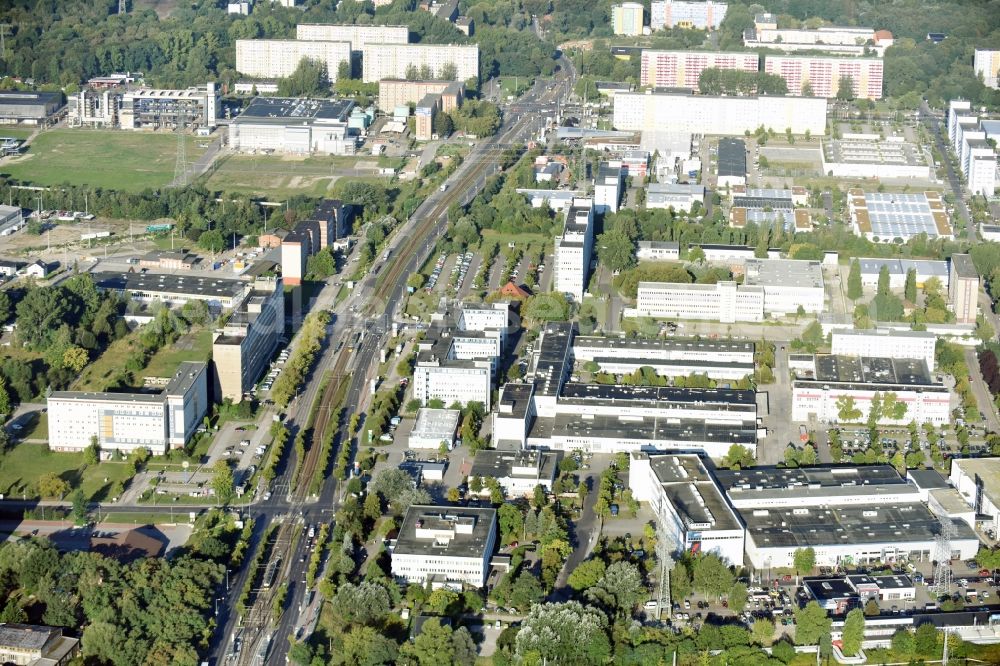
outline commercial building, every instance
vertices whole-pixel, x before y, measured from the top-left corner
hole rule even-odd
[[[986,86],[995,89],[1000,88],[1000,83],[998,83],[998,75],[1000,75],[1000,50],[994,49],[976,49],[974,55],[974,70],[977,76],[981,77]]]
[[[783,315],[796,314],[800,308],[807,313],[816,314],[824,311],[824,286],[821,262],[811,261],[768,259],[751,259],[744,263],[745,278],[743,287],[760,287],[764,292],[763,311],[769,315]]]
[[[485,585],[497,537],[496,510],[489,508],[420,505],[414,505],[408,508],[395,543],[390,547],[392,575],[399,580],[420,585],[430,584],[434,587],[461,587],[465,585],[478,588]]]
[[[646,208],[672,208],[679,211],[690,211],[696,203],[705,205],[705,186],[698,183],[650,183],[646,188]]]
[[[257,278],[250,293],[232,313],[213,341],[212,355],[218,383],[217,394],[221,400],[228,398],[234,402],[240,402],[263,374],[275,352],[284,331],[284,294],[281,279]]]
[[[646,49],[642,51],[640,63],[640,85],[657,88],[661,87],[698,89],[701,72],[705,69],[710,68],[755,72],[759,71],[759,55],[755,53],[723,52],[717,51],[675,51]]]
[[[477,477],[484,481],[488,479],[496,479],[509,500],[520,496],[530,496],[538,485],[547,493],[551,493],[553,483],[557,475],[559,454],[547,451],[531,450],[495,450],[490,449],[477,451],[469,474],[470,478]]]
[[[841,416],[842,405],[837,403],[843,398],[851,398],[860,415],[850,421],[863,422],[867,419],[873,396],[894,393],[898,402],[906,407],[899,418],[883,413],[879,423],[899,425],[928,422],[937,425],[950,422],[951,391],[932,377],[923,358],[906,359],[831,355],[815,355],[812,365],[805,370],[798,370],[792,384],[792,420],[804,422],[814,419],[825,423],[837,423],[843,420]]]
[[[573,358],[577,364],[596,363],[602,372],[618,375],[629,374],[643,367],[652,368],[658,375],[670,377],[684,377],[697,374],[724,381],[741,379],[754,373],[754,343],[739,341],[703,340],[676,338],[665,339],[613,338],[590,336],[576,336],[573,346]]]
[[[236,70],[246,77],[269,79],[278,79],[290,76],[298,67],[303,59],[313,60],[323,65],[330,81],[335,82],[339,76],[341,62],[350,65],[352,47],[350,41],[304,41],[280,39],[237,39],[236,44]]]
[[[924,331],[898,331],[890,329],[873,329],[871,330],[836,330],[831,333],[831,353],[836,356],[854,356],[899,359],[923,359],[929,371],[933,372],[935,367],[935,350],[937,335]]]
[[[51,392],[47,400],[49,427],[49,448],[58,451],[81,451],[89,447],[95,436],[102,451],[119,451],[126,454],[143,446],[158,455],[165,454],[169,449],[182,447],[201,424],[210,404],[206,362],[183,362],[163,391],[158,394],[134,393],[109,393],[62,391]]]
[[[491,403],[492,372],[495,359],[491,358],[482,360],[468,359],[457,359],[437,356],[432,352],[422,352],[418,357],[414,371],[413,386],[414,398],[426,405],[429,400],[436,399],[449,406],[455,402],[465,405],[471,402],[481,402],[489,411]]]
[[[719,187],[727,187],[735,185],[746,185],[747,167],[747,151],[745,143],[742,139],[724,137],[719,140],[718,149],[717,183]]]
[[[299,23],[296,27],[296,39],[300,41],[339,42],[348,42],[352,51],[360,53],[368,43],[383,44],[405,44],[409,42],[409,28],[405,26],[343,24],[323,24]]]
[[[700,284],[641,282],[637,286],[636,315],[660,319],[695,319],[726,323],[763,321],[764,315],[764,289],[759,286],[745,286],[728,280],[714,284]]]
[[[673,131],[705,135],[742,135],[747,131],[753,132],[761,126],[781,130],[789,127],[794,134],[803,134],[807,131],[818,136],[826,132],[827,101],[819,97],[765,96],[714,96],[648,92],[644,93],[618,93],[613,100],[613,124],[617,130],[648,131],[670,127]]]
[[[710,0],[654,0],[650,7],[650,26],[652,30],[679,28],[707,30],[717,29],[724,18],[728,7],[727,3]]]
[[[14,206],[0,205],[0,236],[5,236],[14,233],[22,228],[26,225],[23,215],[22,209],[18,206]]]
[[[193,269],[196,265],[200,263],[200,258],[184,250],[153,250],[140,257],[139,264],[140,269],[157,269],[175,271],[187,271]]]
[[[846,134],[840,139],[824,140],[821,147],[822,173],[843,178],[884,178],[932,180],[935,176],[928,156],[921,147],[909,142],[903,137],[890,137],[883,139],[878,134]]]
[[[62,92],[0,91],[0,124],[19,124],[37,125],[45,122],[64,106]]]
[[[679,243],[675,241],[639,241],[636,253],[636,257],[638,261],[679,261]]]
[[[1000,526],[1000,458],[956,458],[952,458],[949,480],[975,514],[977,522],[982,524],[984,528],[991,528],[995,530]]]
[[[781,228],[792,233],[811,230],[812,224],[808,210],[795,207],[807,205],[807,194],[804,188],[797,186],[790,189],[748,188],[738,185],[729,188],[734,200],[730,211],[729,222],[731,227],[742,228],[751,222],[755,225]]]
[[[900,575],[873,576],[866,574],[857,574],[845,577],[848,583],[857,593],[859,598],[862,602],[870,599],[889,602],[911,600],[915,599],[916,589],[913,581],[909,576]]]
[[[811,90],[813,96],[824,98],[833,98],[837,95],[841,81],[845,76],[850,80],[854,96],[863,99],[881,99],[883,88],[883,61],[878,58],[811,56],[769,55],[764,60],[764,71],[769,74],[780,76],[785,79],[790,95],[802,95]]]
[[[561,213],[571,206],[573,201],[578,198],[581,198],[584,193],[578,190],[563,190],[541,189],[517,188],[516,192],[525,196],[533,208],[539,208],[547,204],[554,212]]]
[[[632,453],[629,467],[629,486],[635,499],[649,503],[658,526],[674,553],[715,554],[729,565],[742,566],[745,541],[745,532],[739,518],[727,503],[703,461],[697,455],[658,455],[643,453]]]
[[[193,300],[199,300],[205,302],[211,310],[218,312],[224,309],[230,309],[242,302],[252,287],[252,283],[245,280],[216,277],[202,274],[124,273],[99,272],[93,274],[93,280],[98,289],[115,292],[132,300],[147,303],[164,303],[170,306],[182,305]]]
[[[774,14],[758,14],[755,18],[753,27],[745,30],[743,35],[744,45],[749,48],[765,48],[787,52],[821,51],[825,53],[833,53],[858,56],[873,52],[881,58],[886,48],[894,43],[892,32],[884,30],[877,31],[868,27],[838,26],[823,26],[816,29],[778,29],[777,18]]]
[[[479,76],[479,45],[439,44],[378,44],[368,43],[363,48],[363,80],[368,83],[381,81],[383,79],[400,79],[407,78],[408,71],[415,67],[418,72],[425,67],[429,68],[434,76],[441,77],[447,66],[453,66],[455,74],[452,80],[465,81]]]
[[[384,79],[379,82],[378,108],[386,112],[401,106],[415,104],[429,94],[441,95],[441,109],[447,113],[460,106],[464,95],[464,83],[459,82],[435,80],[425,81],[415,81],[403,79]]]
[[[613,33],[617,35],[636,36],[641,35],[643,31],[644,7],[641,3],[631,2],[626,2],[612,6],[612,21]]]
[[[580,303],[587,285],[594,235],[594,217],[595,201],[590,199],[575,199],[572,205],[567,209],[563,233],[555,238],[553,266],[554,273],[553,282],[553,289],[570,297]]]
[[[409,448],[422,448],[438,450],[444,443],[449,449],[453,445],[461,416],[460,410],[445,409],[420,408],[417,413],[415,423],[409,437],[408,444]]]
[[[0,663],[8,663],[20,666],[65,666],[79,654],[79,639],[64,636],[61,628],[45,626],[13,623],[0,624]]]
[[[904,242],[917,235],[924,234],[929,238],[942,238],[951,239],[953,235],[952,228],[940,194],[934,191],[918,193],[897,193],[865,192],[859,189],[850,189],[848,193],[848,205],[850,216],[855,232],[875,242],[893,242],[899,238]]]
[[[594,207],[596,213],[617,212],[621,201],[624,185],[625,171],[620,160],[600,162],[594,182]]]
[[[964,324],[976,323],[978,311],[978,299],[980,291],[980,276],[969,254],[953,254],[950,259],[950,278],[948,288],[950,303],[958,323]]]
[[[349,119],[355,104],[349,100],[341,100],[265,97],[255,97],[243,112],[232,120],[229,126],[229,145],[233,151],[270,151],[281,153],[305,155],[313,154],[354,155],[359,138],[357,130],[349,126]]]
[[[119,126],[123,129],[167,129],[188,128],[196,126],[207,128],[214,128],[222,114],[222,109],[220,93],[214,82],[209,82],[204,86],[178,90],[154,89],[143,88],[126,92],[122,96],[121,108],[119,114]]]
[[[863,286],[871,288],[877,287],[879,277],[884,266],[889,275],[889,288],[895,291],[902,291],[905,287],[906,277],[911,270],[914,272],[918,289],[922,289],[931,278],[937,279],[940,283],[942,288],[948,290],[950,282],[950,270],[948,261],[931,260],[865,258],[859,258]]]

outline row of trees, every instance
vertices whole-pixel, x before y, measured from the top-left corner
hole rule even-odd
[[[714,68],[705,68],[700,74],[698,83],[700,93],[708,95],[785,95],[789,92],[785,79],[778,75],[755,71],[748,71]]]

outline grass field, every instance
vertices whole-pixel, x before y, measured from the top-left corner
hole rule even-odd
[[[44,444],[21,443],[0,457],[0,492],[6,496],[16,498],[24,496],[30,499],[38,497],[36,486],[39,477],[47,473],[54,473],[75,488],[81,488],[87,498],[94,501],[108,500],[108,493],[113,485],[128,478],[129,467],[128,463],[104,462],[94,466],[84,466],[84,453],[51,452]]]
[[[342,178],[354,180],[383,180],[371,166],[398,166],[399,159],[344,156],[325,156],[305,157],[274,155],[231,155],[220,159],[204,181],[207,188],[225,192],[258,194],[266,191],[269,196],[279,198],[298,194],[321,196],[334,194],[336,182]]]
[[[9,137],[19,139],[26,139],[33,133],[34,129],[28,128],[0,127],[0,137]]]
[[[144,375],[159,377],[167,377],[173,375],[180,363],[187,361],[205,361],[210,357],[212,342],[212,331],[208,329],[199,329],[182,336],[177,342],[158,351],[150,360],[143,372]]]
[[[138,347],[138,332],[133,332],[128,335],[112,343],[104,353],[88,365],[73,384],[72,390],[85,391],[104,391],[117,384],[114,379],[118,371],[123,368],[124,360]]]
[[[0,172],[33,185],[58,185],[64,183],[138,191],[145,188],[166,186],[173,178],[176,158],[177,136],[167,132],[159,133],[74,129],[56,129],[44,132],[35,139],[25,154],[0,165]],[[186,137],[187,144],[186,155],[190,162],[203,152],[194,137]]]

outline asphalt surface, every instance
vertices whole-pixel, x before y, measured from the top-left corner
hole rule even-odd
[[[955,198],[955,209],[966,226],[968,240],[976,240],[976,230],[964,198],[963,190],[950,158],[950,152],[946,140],[943,125],[929,107],[926,101],[923,101],[920,108],[920,118],[933,134],[936,146],[944,162],[948,181]]]

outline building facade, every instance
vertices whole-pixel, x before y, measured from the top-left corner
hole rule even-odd
[[[253,289],[244,301],[230,316],[222,330],[214,337],[212,353],[218,384],[218,394],[220,398],[240,402],[264,373],[284,333],[284,294],[281,280],[260,278],[255,281]]]
[[[704,69],[712,68],[754,72],[759,71],[759,55],[755,53],[721,52],[713,51],[680,51],[642,50],[640,64],[640,85],[655,87],[677,87],[698,89],[700,74]]]
[[[82,451],[91,445],[94,437],[103,451],[119,451],[126,454],[142,446],[157,455],[165,454],[169,449],[182,447],[199,426],[210,405],[206,362],[183,362],[161,394],[56,391],[50,394],[47,401],[49,420],[49,448],[58,451]]]
[[[613,33],[616,35],[637,36],[642,34],[644,17],[644,7],[641,3],[631,2],[626,2],[612,6],[612,21]]]
[[[576,199],[571,207],[567,209],[563,233],[554,240],[554,268],[553,289],[572,298],[579,304],[582,300],[587,284],[591,260],[594,232],[594,210],[597,202],[589,199]]]
[[[299,23],[296,27],[296,39],[300,41],[341,42],[348,42],[352,51],[359,52],[369,43],[384,44],[405,44],[409,42],[409,28],[405,26],[343,24],[323,24]]]
[[[976,49],[974,55],[974,70],[977,76],[980,76],[986,86],[995,89],[1000,88],[998,73],[1000,73],[1000,50],[994,49]]]
[[[640,282],[637,289],[636,310],[638,316],[662,319],[695,319],[727,323],[764,321],[764,289],[758,286],[743,286],[729,280],[715,284],[699,284]]]
[[[483,362],[468,360],[429,359],[424,361],[418,360],[414,372],[413,386],[414,398],[419,400],[425,407],[429,400],[440,399],[446,406],[457,402],[465,405],[471,402],[481,402],[489,411],[491,402],[492,373],[490,360]]]
[[[818,51],[859,56],[869,52],[875,52],[879,57],[883,56],[886,48],[894,43],[892,33],[884,30],[877,31],[868,27],[838,26],[823,26],[816,29],[779,29],[776,16],[772,14],[760,14],[755,17],[754,27],[744,31],[744,45],[749,48],[765,48],[787,52]]]
[[[727,3],[710,0],[656,0],[650,4],[650,26],[652,30],[669,29],[676,27],[689,29],[710,30],[718,28],[725,16],[728,7]]]
[[[742,135],[747,131],[753,132],[762,125],[779,131],[789,127],[794,134],[803,134],[808,131],[817,136],[826,133],[827,101],[819,97],[767,96],[756,97],[693,95],[670,93],[648,93],[618,93],[613,100],[613,125],[617,130],[651,131],[669,127],[676,131],[705,135]]]
[[[954,254],[950,259],[949,299],[958,324],[973,324],[977,321],[978,309],[978,299],[980,291],[980,277],[969,254]]]
[[[236,70],[245,76],[266,79],[276,79],[288,77],[296,70],[303,59],[309,59],[320,63],[325,66],[329,80],[334,83],[339,76],[341,63],[351,64],[351,41],[307,41],[272,39],[237,39],[236,44]]]
[[[780,76],[786,80],[789,95],[802,95],[811,88],[812,96],[823,98],[833,98],[837,95],[841,79],[846,76],[850,79],[854,96],[861,99],[881,99],[883,91],[883,61],[878,58],[850,58],[823,56],[805,56],[767,55],[764,62],[764,71],[769,74]]]
[[[288,154],[307,155],[314,154],[355,155],[360,133],[349,124],[354,104],[351,100],[339,100],[263,97],[255,97],[241,114],[229,123],[229,145],[232,150],[240,152],[265,151]]]
[[[378,82],[384,79],[406,79],[412,67],[419,71],[426,67],[430,70],[433,76],[441,77],[446,66],[453,66],[455,74],[453,81],[465,81],[479,76],[479,45],[439,44],[381,44],[368,43],[363,47],[363,79],[365,83]]]
[[[384,79],[379,82],[378,108],[386,112],[401,106],[415,104],[428,94],[436,94],[442,97],[441,107],[444,112],[450,112],[459,106],[464,96],[464,84],[460,82],[434,80],[424,81],[414,81],[403,79]]]
[[[391,547],[391,570],[394,577],[405,582],[436,587],[481,587],[485,585],[497,537],[496,510],[491,508],[415,505],[407,509],[395,543]]]
[[[42,124],[52,116],[64,106],[63,94],[59,92],[0,91],[0,122],[7,124],[15,124],[20,123],[32,125]]]
[[[831,353],[835,355],[873,357],[899,359],[923,359],[929,371],[934,372],[935,360],[936,334],[922,331],[903,331],[872,329],[874,330],[836,330],[831,333]]]
[[[187,128],[195,125],[208,128],[214,128],[222,114],[221,95],[214,82],[208,82],[205,86],[178,90],[149,89],[145,88],[123,93],[119,118],[120,129],[168,129]]]

